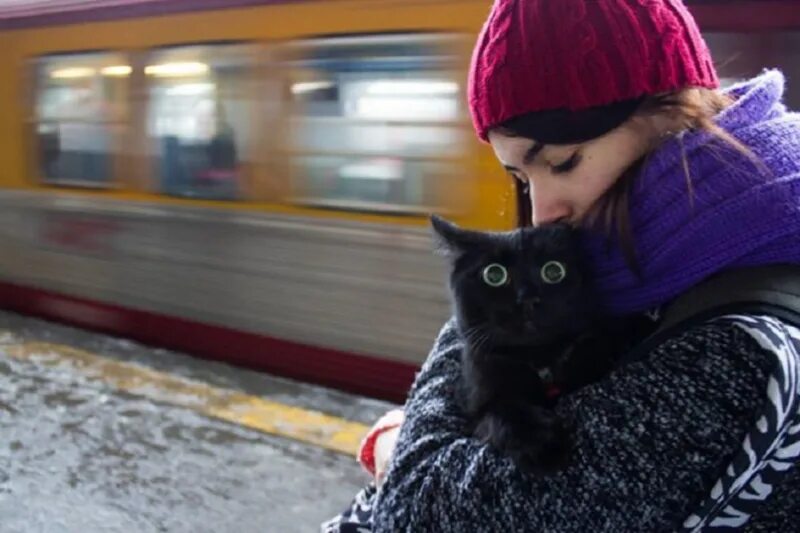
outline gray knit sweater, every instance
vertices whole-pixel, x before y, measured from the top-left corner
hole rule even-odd
[[[556,409],[577,428],[572,464],[556,475],[543,477],[523,475],[506,456],[468,436],[466,420],[454,392],[460,376],[460,343],[452,321],[446,324],[412,388],[406,407],[406,416],[385,483],[372,506],[372,528],[379,532],[500,532],[523,531],[554,532],[654,532],[683,530],[685,521],[715,497],[725,498],[729,490],[713,490],[716,482],[736,470],[730,465],[742,456],[746,464],[756,453],[742,447],[748,432],[767,424],[764,412],[769,409],[768,386],[780,364],[776,358],[793,340],[783,323],[763,317],[722,317],[671,336],[635,361],[616,370],[606,379],[563,398]],[[747,531],[800,532],[800,479],[797,468],[783,468],[780,482],[764,490],[761,476],[753,484],[765,500],[747,514]],[[740,523],[739,532],[745,527],[741,518],[726,519],[725,513],[713,525]],[[743,514],[729,504],[725,512]]]

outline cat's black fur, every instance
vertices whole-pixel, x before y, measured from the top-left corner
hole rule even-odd
[[[596,381],[609,372],[621,350],[617,335],[601,325],[585,277],[577,241],[577,232],[565,224],[554,224],[502,233],[488,233],[464,230],[434,215],[431,220],[439,250],[451,259],[450,289],[459,331],[464,341],[462,362],[465,406],[476,436],[509,454],[523,470],[539,473],[552,472],[562,467],[568,457],[571,444],[569,427],[552,410],[558,396]],[[508,284],[493,288],[483,280],[483,269],[494,263],[504,265],[509,275]],[[566,266],[567,275],[559,284],[547,284],[540,275],[541,267],[550,261],[557,261]],[[542,368],[552,371],[547,384],[540,374]]]

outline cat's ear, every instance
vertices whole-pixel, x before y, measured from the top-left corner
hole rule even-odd
[[[435,252],[446,257],[455,257],[470,249],[473,249],[483,241],[483,237],[480,233],[468,230],[461,229],[455,224],[444,219],[436,215],[431,215],[430,219],[433,232]]]

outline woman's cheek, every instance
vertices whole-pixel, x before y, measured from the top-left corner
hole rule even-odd
[[[575,203],[582,215],[593,205],[599,200],[608,189],[607,179],[603,176],[594,175],[586,175],[580,182],[582,182],[582,186],[575,194],[577,200]]]

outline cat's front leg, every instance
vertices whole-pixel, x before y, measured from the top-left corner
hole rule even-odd
[[[566,423],[553,412],[538,406],[516,406],[518,407],[491,410],[478,420],[473,435],[507,455],[515,461],[520,469],[533,474],[551,474],[560,470],[567,464],[572,444],[571,433]]]

